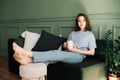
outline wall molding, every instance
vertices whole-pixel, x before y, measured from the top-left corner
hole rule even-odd
[[[13,27],[9,26],[10,27],[6,26],[8,27],[3,26],[5,27],[0,27],[1,31],[0,35],[1,33],[1,41],[0,39],[1,43],[1,47],[0,45],[1,49],[1,50],[6,51],[7,44],[8,42],[8,38],[12,38],[20,34],[21,30],[21,27],[19,26],[11,26]],[[6,33],[7,31],[7,35]]]
[[[73,27],[69,26],[60,26],[58,30],[59,30],[59,35],[66,37],[67,37],[70,32],[73,31]]]
[[[40,22],[59,22],[70,21],[74,21],[76,16],[70,16],[68,17],[56,17],[42,18],[30,18],[18,19],[4,20],[0,20],[0,24],[9,23],[29,23],[33,22],[31,23]],[[108,19],[108,20],[112,19],[116,19],[116,20],[120,19],[120,12],[114,12],[112,13],[100,13],[90,14],[86,14],[91,18],[89,19],[96,20],[101,20]]]
[[[49,25],[40,25],[38,26],[26,26],[24,27],[24,31],[29,31],[34,32],[41,33],[42,30],[46,30],[48,32],[53,34],[53,26]]]
[[[114,12],[110,13],[100,13],[88,14],[89,15],[91,19],[100,19],[98,20],[105,19],[120,19],[120,12]]]

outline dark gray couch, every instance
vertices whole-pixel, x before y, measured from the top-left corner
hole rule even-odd
[[[84,60],[83,62],[74,64],[67,63],[57,62],[59,63],[50,64],[48,67],[48,69],[47,80],[99,80],[103,79],[104,80],[105,78],[106,71],[105,69],[104,56],[102,56],[99,54],[98,54],[102,49],[103,51],[103,40],[97,40],[98,49],[97,47],[96,51],[95,56],[87,56]],[[15,40],[22,48],[24,43],[24,38],[18,37],[19,38],[14,38],[8,39],[8,49],[9,65],[9,71],[16,74],[19,74],[19,68],[20,64],[14,60],[13,56],[14,52],[12,48],[12,44]]]

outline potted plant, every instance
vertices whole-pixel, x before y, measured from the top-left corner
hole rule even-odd
[[[118,44],[116,47],[110,46],[111,38],[112,31],[110,30],[108,30],[105,35],[104,38],[106,42],[106,49],[104,53],[106,57],[106,60],[107,72],[109,80],[120,80],[119,78],[120,76],[120,37],[117,37],[119,38],[114,41]],[[113,40],[112,41],[113,43]]]

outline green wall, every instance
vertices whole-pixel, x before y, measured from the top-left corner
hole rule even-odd
[[[0,0],[0,20],[4,20],[19,19],[29,19],[33,18],[31,19],[38,18],[46,18],[63,17],[71,17],[76,16],[76,14],[80,12],[84,12],[88,14],[96,14],[113,13],[120,13],[120,8],[119,10],[120,5],[119,7],[120,0]]]
[[[103,39],[103,36],[105,32],[109,29],[113,31],[114,34],[113,34],[112,38],[114,39],[120,36],[119,32],[120,30],[120,11],[119,7],[120,0],[0,0],[0,55],[8,57],[8,39],[10,38],[14,38],[21,34],[23,31],[27,30],[35,32],[41,33],[42,28],[43,29],[53,34],[57,35],[61,34],[62,36],[67,37],[70,32],[72,31],[74,24],[75,20],[75,16],[80,12],[86,13],[89,17],[91,21],[92,26],[92,30],[95,35],[96,39]]]
[[[76,15],[76,13],[80,12],[78,11],[81,10],[81,12],[84,12],[84,8],[83,7],[79,1],[80,0],[9,0],[5,1],[7,0],[3,0],[0,2],[2,8],[1,11],[0,9],[1,13],[0,19],[17,19],[32,18],[45,18],[60,17],[70,17]]]

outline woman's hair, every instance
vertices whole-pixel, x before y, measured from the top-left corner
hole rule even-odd
[[[83,31],[88,31],[89,30],[90,31],[91,30],[90,23],[89,19],[88,19],[87,15],[86,15],[83,13],[79,13],[76,18],[75,28],[76,26],[75,31],[79,31],[80,29],[80,28],[78,24],[78,19],[81,15],[82,16],[85,18],[86,23],[85,30]]]

